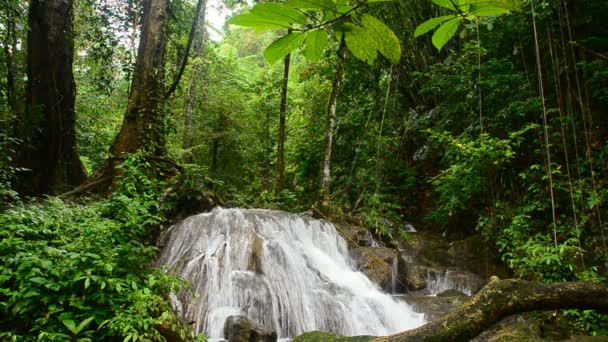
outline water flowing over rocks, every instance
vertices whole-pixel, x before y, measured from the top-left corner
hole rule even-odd
[[[172,297],[176,309],[186,320],[195,322],[193,327],[198,332],[204,332],[213,339],[223,339],[225,321],[229,316],[244,315],[261,326],[276,331],[279,338],[292,337],[308,331],[329,331],[345,335],[384,335],[417,327],[425,323],[424,316],[413,311],[408,304],[380,291],[379,287],[355,268],[356,264],[350,257],[346,242],[331,223],[277,211],[233,209],[216,209],[211,212],[192,216],[170,228],[157,264],[168,265],[171,272],[179,275],[192,283],[192,288]]]

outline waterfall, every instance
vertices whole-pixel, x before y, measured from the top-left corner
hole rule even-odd
[[[276,331],[280,338],[288,338],[309,331],[318,330],[335,332],[345,335],[384,335],[417,327],[425,323],[423,314],[415,313],[408,304],[396,300],[384,293],[363,274],[355,270],[355,264],[349,255],[346,243],[332,224],[279,211],[235,209],[217,209],[211,212],[193,216],[170,228],[166,245],[158,261],[158,265],[168,265],[171,272],[180,276],[192,283],[192,288],[172,297],[177,311],[188,321],[194,321],[195,331],[205,333],[212,338],[223,338],[223,323],[229,315],[244,314],[261,324]]]
[[[440,293],[449,290],[456,290],[462,292],[468,296],[472,296],[476,292],[482,287],[483,283],[480,277],[472,273],[455,270],[446,269],[446,270],[429,270],[427,272],[427,290],[430,296],[435,296]]]

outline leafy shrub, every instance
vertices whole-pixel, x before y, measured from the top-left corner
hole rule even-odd
[[[194,337],[190,331],[183,327],[171,311],[166,295],[186,284],[161,270],[148,267],[155,257],[156,248],[145,243],[162,220],[162,213],[157,209],[156,198],[161,184],[147,176],[148,167],[141,157],[136,156],[124,162],[122,179],[115,194],[109,199],[81,204],[67,204],[52,197],[41,203],[34,203],[12,207],[0,216],[0,257],[3,261],[0,267],[0,339],[18,341],[40,340],[45,341],[62,341],[69,339],[74,341],[109,340],[119,337],[125,341],[164,341],[156,326],[169,327],[180,335]]]

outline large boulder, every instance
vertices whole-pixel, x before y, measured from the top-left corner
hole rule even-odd
[[[366,275],[369,279],[378,284],[385,291],[390,292],[392,288],[393,276],[393,264],[399,255],[395,249],[383,247],[359,247],[351,250],[350,252],[353,259],[357,261],[358,269]]]
[[[277,342],[277,333],[270,329],[264,327],[246,316],[240,315],[236,315],[234,316],[229,316],[226,320],[224,326],[224,338],[230,342]]]

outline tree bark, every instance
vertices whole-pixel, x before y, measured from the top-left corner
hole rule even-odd
[[[277,151],[277,175],[275,193],[278,196],[283,189],[284,183],[284,173],[285,169],[284,158],[284,148],[286,135],[285,132],[286,121],[287,99],[289,76],[291,55],[289,53],[284,60],[284,69],[281,99],[279,121],[279,129]],[[288,33],[292,33],[290,29]]]
[[[16,27],[14,9],[7,1],[5,1],[6,21],[6,34],[3,41],[5,58],[6,72],[6,93],[7,103],[10,109],[14,111],[16,110],[16,84],[15,79],[14,58],[17,44],[16,31]]]
[[[196,98],[197,80],[201,77],[200,73],[204,70],[201,66],[192,70],[188,87],[186,103],[186,109],[184,117],[184,130],[182,146],[182,150],[184,151],[183,158],[184,162],[191,163],[193,159],[191,149],[193,145],[193,130],[192,126],[194,113],[196,105]],[[195,38],[194,49],[196,56],[201,56],[205,45],[205,31],[204,27],[206,18],[206,8],[207,0],[200,0],[196,10],[200,11],[200,17],[198,20],[197,29],[200,33],[198,41]]]
[[[86,176],[76,148],[75,119],[75,84],[72,67],[74,51],[73,30],[73,0],[31,0],[29,14],[27,72],[28,76],[26,109],[18,122],[18,134],[23,141],[16,159],[16,166],[29,170],[19,173],[16,187],[21,194],[27,195],[58,194],[76,186],[82,182]]]
[[[166,50],[167,32],[166,24],[169,4],[168,0],[143,0],[143,22],[135,67],[131,85],[131,89],[127,108],[121,129],[110,149],[111,155],[117,157],[135,152],[139,150],[143,150],[150,154],[160,156],[165,155],[165,134],[163,105],[164,101],[164,80],[165,76],[164,67]]]
[[[505,317],[516,313],[540,310],[569,309],[585,309],[608,310],[608,288],[600,283],[578,282],[573,282],[546,284],[515,279],[503,280],[493,277],[488,285],[461,307],[438,320],[427,324],[419,328],[372,340],[376,342],[437,341],[461,341],[470,339],[476,336],[494,323]]]
[[[338,59],[335,76],[328,104],[328,108],[326,128],[324,153],[322,163],[320,191],[320,208],[322,212],[327,213],[330,205],[331,160],[333,139],[333,132],[337,108],[337,102],[343,78],[345,59],[346,61],[346,45],[343,38],[338,51]]]
[[[182,62],[173,82],[172,83],[165,95],[165,99],[169,98],[177,88],[178,85],[185,70],[193,43],[196,32],[198,27],[199,18],[203,13],[203,23],[205,19],[204,16],[204,8],[206,5],[206,0],[198,0],[197,5],[191,27],[187,44],[182,61]]]

